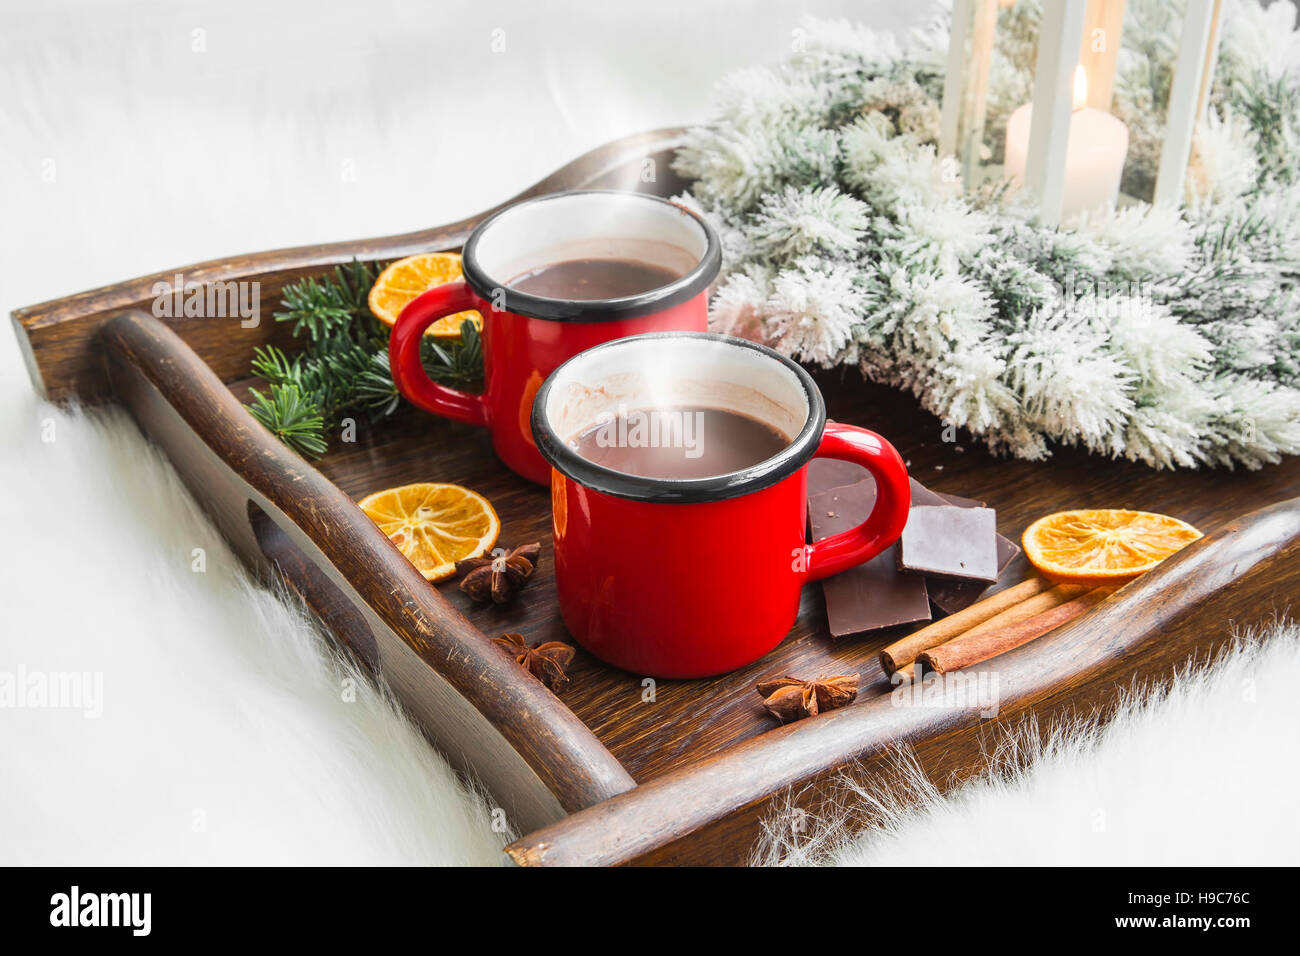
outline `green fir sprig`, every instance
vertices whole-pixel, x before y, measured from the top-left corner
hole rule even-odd
[[[323,454],[328,449],[323,435],[324,421],[315,402],[292,383],[270,385],[266,395],[256,389],[249,389],[255,400],[248,405],[250,413],[284,443],[301,454],[316,457]]]
[[[292,323],[294,338],[303,340],[303,350],[291,354],[273,345],[256,347],[250,370],[266,382],[266,390],[250,389],[253,399],[247,406],[253,416],[286,445],[306,457],[318,458],[328,450],[327,429],[345,413],[364,412],[372,422],[391,416],[401,404],[388,362],[388,328],[368,309],[368,293],[383,265],[353,262],[321,278],[307,278],[285,287],[282,294],[282,311],[275,313],[275,321]],[[481,335],[473,323],[465,323],[459,340],[441,343],[427,338],[422,342],[421,359],[433,381],[471,390],[482,378]]]
[[[293,323],[293,334],[295,338],[305,334],[312,344],[330,343],[341,336],[345,339],[356,340],[359,334],[376,341],[382,327],[370,311],[368,303],[369,291],[382,267],[354,261],[347,266],[336,266],[332,275],[321,279],[307,278],[283,288],[282,310],[274,314],[275,321]]]

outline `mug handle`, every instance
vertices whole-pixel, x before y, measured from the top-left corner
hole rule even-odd
[[[484,426],[488,424],[487,408],[483,396],[456,390],[432,381],[423,367],[420,350],[423,333],[432,323],[445,316],[472,309],[481,310],[481,302],[463,280],[437,286],[419,295],[402,310],[392,330],[389,345],[389,361],[393,379],[400,393],[417,406],[429,412],[469,424]]]
[[[807,546],[807,574],[810,580],[818,580],[841,572],[875,557],[896,541],[907,523],[911,498],[909,478],[901,457],[891,444],[872,431],[836,422],[827,422],[819,448],[814,456],[854,462],[867,468],[875,479],[877,495],[872,512],[862,524]]]

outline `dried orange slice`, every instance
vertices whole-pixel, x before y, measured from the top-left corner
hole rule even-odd
[[[500,521],[490,503],[480,495],[459,485],[434,483],[417,483],[376,492],[361,500],[359,506],[429,581],[438,581],[454,576],[456,561],[484,555],[495,545],[500,531]]]
[[[380,273],[370,291],[368,298],[369,309],[381,321],[390,326],[395,324],[403,308],[416,297],[434,287],[461,279],[462,274],[461,255],[449,252],[420,253],[401,259],[391,264]],[[426,331],[426,335],[439,338],[458,338],[461,333],[461,324],[472,319],[480,329],[483,319],[478,311],[468,310],[443,317],[434,322]]]
[[[1202,537],[1201,532],[1181,520],[1161,514],[1118,509],[1060,511],[1037,520],[1026,529],[1022,538],[1026,558],[1045,577],[1054,582],[1098,586],[1123,584],[1153,567],[1188,544]]]

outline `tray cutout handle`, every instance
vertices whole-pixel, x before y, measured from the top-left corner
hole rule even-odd
[[[298,595],[329,631],[340,639],[359,662],[371,673],[378,675],[380,656],[374,634],[365,618],[352,602],[291,539],[281,527],[251,498],[246,504],[250,527],[264,556],[279,573],[289,587]]]

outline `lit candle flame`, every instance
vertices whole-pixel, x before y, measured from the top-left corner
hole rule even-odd
[[[1078,64],[1074,73],[1073,92],[1073,101],[1072,110],[1077,111],[1083,108],[1087,103],[1088,84],[1087,75],[1083,66]]]

